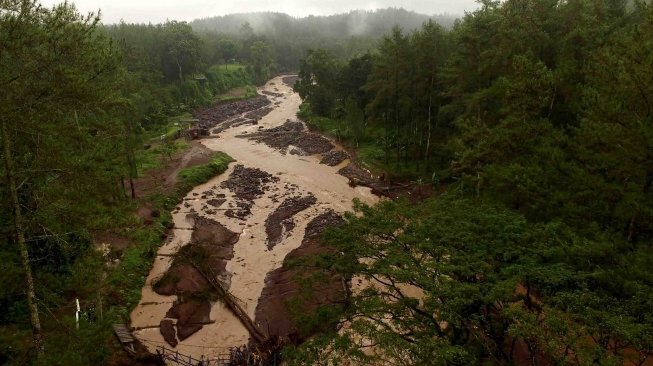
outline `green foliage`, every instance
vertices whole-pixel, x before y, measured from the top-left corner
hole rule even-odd
[[[80,326],[79,330],[75,329],[74,316],[69,316],[59,320],[59,327],[66,328],[73,336],[63,337],[49,337],[46,347],[49,351],[43,359],[38,363],[45,365],[77,365],[100,364],[105,363],[114,350],[110,346],[111,337],[114,337],[111,321],[107,319],[96,323],[92,323],[82,320]]]
[[[265,41],[270,47],[279,70],[285,72],[291,71],[296,72],[300,66],[300,60],[308,50],[318,47],[327,50],[339,59],[344,60],[358,56],[376,47],[379,38],[397,24],[407,30],[418,29],[422,23],[430,19],[450,29],[456,17],[447,14],[427,16],[398,8],[389,8],[372,11],[353,11],[348,13],[326,16],[311,16],[303,18],[295,18],[285,14],[272,12],[236,14],[194,20],[191,24],[209,46],[207,54],[211,56],[211,62],[220,62],[225,59],[240,62],[250,62],[250,47],[254,41]],[[244,29],[243,24],[249,25]]]
[[[425,176],[435,184],[457,182],[450,187],[461,196],[442,198],[415,206],[383,202],[377,209],[359,207],[362,217],[348,216],[349,225],[329,236],[331,245],[344,255],[326,258],[323,266],[346,277],[358,276],[384,284],[355,294],[343,316],[352,332],[328,333],[297,349],[289,350],[296,364],[312,364],[324,359],[384,362],[384,357],[412,364],[522,363],[607,364],[642,363],[652,352],[651,281],[646,268],[651,259],[653,162],[651,103],[653,11],[649,4],[615,1],[485,1],[448,32],[430,23],[408,35],[398,28],[385,37],[372,61],[363,86],[359,83],[330,85],[311,82],[311,74],[318,69],[307,58],[303,94],[301,117],[357,148],[359,160],[372,160],[392,176]],[[333,95],[327,117],[318,117],[311,95]],[[397,283],[417,286],[426,296],[408,296]],[[375,344],[375,352],[362,352],[362,339]],[[330,75],[353,75],[340,65]]]
[[[159,27],[117,25],[111,40],[94,15],[82,16],[68,3],[45,9],[33,1],[0,1],[0,83],[5,91],[0,96],[3,145],[10,153],[2,154],[0,196],[4,207],[12,207],[7,167],[12,168],[22,218],[12,209],[3,210],[0,216],[0,257],[4,263],[0,294],[0,327],[17,338],[0,346],[0,363],[25,364],[36,362],[24,330],[30,327],[30,313],[39,315],[46,338],[46,355],[38,360],[42,364],[88,365],[105,363],[114,345],[109,324],[126,321],[130,309],[138,301],[143,283],[166,228],[171,222],[169,211],[177,204],[180,192],[154,198],[154,209],[162,213],[150,227],[144,227],[132,216],[133,204],[127,198],[123,182],[159,165],[164,155],[169,155],[184,144],[168,139],[143,152],[138,146],[153,135],[175,135],[179,127],[171,126],[169,117],[178,115],[189,107],[213,102],[214,95],[234,87],[251,84],[249,74],[241,67],[211,70],[202,78],[195,75],[203,66],[199,59],[199,40],[186,24],[172,23]],[[115,269],[107,266],[108,258],[99,254],[91,241],[90,232],[111,229],[131,237],[139,245],[109,254],[120,263]],[[104,322],[83,325],[78,332],[71,331],[71,305],[77,296],[85,306],[104,301]],[[18,233],[24,234],[31,259],[29,264],[35,284],[38,313],[25,304],[25,272],[16,248]],[[227,157],[214,160],[211,172],[222,171]],[[199,181],[205,176],[196,172],[191,181]]]
[[[302,98],[311,104],[311,108],[313,112],[320,116],[330,116],[332,110],[335,106],[336,93],[335,88],[339,66],[334,56],[323,50],[309,50],[307,56],[302,60],[299,75],[299,79],[293,88]]]
[[[616,267],[608,265],[623,249],[623,242],[609,237],[582,239],[562,223],[531,224],[522,216],[508,210],[451,196],[443,196],[416,206],[401,202],[383,202],[374,208],[358,205],[356,215],[348,214],[346,226],[327,232],[326,240],[335,250],[317,260],[326,271],[369,284],[354,291],[340,317],[347,325],[343,331],[327,333],[331,339],[320,337],[295,350],[291,364],[313,364],[305,360],[333,359],[365,361],[410,360],[410,364],[467,364],[490,360],[500,363],[513,362],[515,343],[508,341],[514,337],[524,340],[531,352],[544,352],[549,359],[562,362],[568,357],[559,351],[565,349],[582,359],[591,355],[609,363],[629,356],[624,351],[631,347],[645,353],[650,349],[653,324],[642,319],[643,314],[651,314],[644,307],[653,300],[650,293],[651,282],[639,276],[643,268],[633,262],[630,267]],[[584,335],[619,339],[619,346],[585,342]],[[374,354],[362,353],[365,344],[377,344]],[[582,327],[576,328],[575,322],[580,322]]]
[[[344,40],[345,23],[320,35],[301,29],[320,29],[353,16],[311,19],[309,25],[274,15],[280,29],[262,36],[258,24],[241,22],[223,25],[229,34],[197,33],[183,21],[154,25],[115,25],[99,29],[95,16],[81,16],[67,3],[48,10],[28,1],[0,0],[0,116],[7,153],[0,168],[0,199],[8,209],[0,212],[0,260],[4,265],[0,281],[0,363],[29,364],[29,319],[16,233],[25,233],[49,351],[42,364],[104,364],[112,347],[109,324],[124,321],[135,303],[175,206],[185,191],[224,171],[231,159],[219,153],[209,164],[182,170],[178,191],[149,197],[161,215],[147,228],[131,217],[122,182],[156,166],[180,146],[171,139],[179,130],[170,118],[221,99],[224,93],[247,97],[276,70],[300,69],[296,90],[305,101],[299,114],[313,126],[358,149],[358,158],[366,165],[404,179],[424,177],[436,185],[450,182],[452,192],[420,204],[387,201],[374,208],[359,205],[344,227],[327,233],[327,240],[336,250],[316,259],[324,273],[377,284],[357,289],[344,307],[321,308],[302,322],[307,332],[322,331],[303,346],[288,349],[285,356],[293,364],[356,362],[381,364],[399,360],[407,364],[607,364],[642,363],[653,351],[652,244],[653,236],[653,122],[651,108],[653,77],[653,9],[644,3],[609,0],[534,0],[480,1],[480,8],[447,30],[427,20],[420,29],[397,11],[390,11],[405,28],[394,27],[372,53],[367,52],[378,35],[390,31],[387,22]],[[120,259],[114,269],[92,247],[89,231],[120,226],[137,245],[110,255]],[[77,296],[90,303],[103,299],[107,310],[103,322],[85,324],[72,333],[71,300]],[[137,146],[163,135],[164,140],[143,151]],[[18,205],[10,205],[13,190],[17,192]],[[16,184],[9,185],[8,172],[15,173]],[[346,326],[335,332],[335,322]]]
[[[210,163],[195,166],[183,169],[179,172],[179,177],[181,185],[181,189],[184,190],[194,187],[207,181],[211,178],[220,174],[227,170],[229,163],[233,161],[233,159],[224,153],[216,153],[211,159]]]
[[[444,146],[444,134],[451,130],[451,125],[443,124],[439,112],[444,103],[444,66],[451,48],[444,29],[431,22],[426,22],[421,29],[408,36],[399,27],[394,28],[391,35],[384,37],[376,55],[367,54],[352,59],[345,65],[336,62],[334,57],[324,51],[312,50],[302,62],[299,75],[300,79],[295,88],[302,98],[311,105],[311,111],[318,116],[328,116],[339,120],[341,124],[337,131],[337,137],[356,146],[372,142],[384,150],[384,158],[376,163],[399,176],[417,177],[432,175],[435,156],[439,158],[439,168],[443,168],[448,151]]]
[[[210,61],[206,55],[207,41],[199,38],[185,22],[169,22],[161,25],[121,24],[106,27],[102,29],[118,46],[122,53],[127,75],[122,86],[124,93],[137,113],[136,117],[141,127],[148,131],[160,129],[166,123],[168,117],[178,115],[197,107],[213,103],[215,95],[223,93],[233,88],[252,84],[252,76],[245,66],[236,64],[211,66],[207,70],[205,65]],[[224,63],[222,59],[215,59],[215,63]]]
[[[264,84],[274,72],[274,60],[269,45],[263,41],[257,41],[252,44],[250,51],[251,65],[251,71],[254,83],[257,84]]]
[[[225,93],[218,95],[215,102],[221,103],[240,100],[252,98],[257,96],[256,88],[252,85],[248,85],[248,86],[236,88],[230,90]]]

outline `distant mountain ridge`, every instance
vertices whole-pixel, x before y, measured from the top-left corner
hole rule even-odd
[[[203,18],[189,22],[195,30],[201,32],[212,32],[224,34],[235,34],[241,32],[242,24],[249,23],[254,32],[258,34],[278,35],[291,34],[303,34],[308,38],[345,38],[353,36],[370,37],[379,37],[389,32],[395,24],[407,31],[410,31],[421,27],[423,23],[430,19],[446,28],[452,27],[458,16],[447,14],[429,16],[400,8],[387,8],[372,11],[360,10],[354,10],[346,13],[324,16],[309,16],[301,18],[296,18],[283,13],[267,12],[228,14],[230,15]]]

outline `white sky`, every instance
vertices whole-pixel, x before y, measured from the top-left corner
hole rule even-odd
[[[172,20],[189,21],[194,19],[242,12],[271,11],[286,13],[297,17],[309,15],[326,15],[345,12],[357,9],[371,10],[380,8],[399,7],[430,15],[444,13],[459,14],[476,9],[477,5],[474,0],[324,0],[68,0],[74,3],[82,13],[95,12],[101,8],[103,22],[106,24],[119,22],[122,18],[127,23],[160,23],[168,19]],[[64,0],[40,0],[44,6],[51,6]]]

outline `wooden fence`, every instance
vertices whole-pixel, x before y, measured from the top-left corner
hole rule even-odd
[[[192,357],[167,348],[163,346],[158,346],[156,352],[165,362],[173,362],[181,366],[276,366],[280,364],[280,358],[278,354],[273,354],[272,360],[262,361],[256,354],[245,348],[233,348],[229,354],[223,354],[211,359],[203,357],[199,360]]]
[[[171,350],[163,346],[159,346],[161,347],[157,347],[157,354],[165,361],[173,362],[178,365],[185,366],[232,366],[230,355],[220,355],[219,357],[211,359],[196,359],[191,356],[181,354],[177,351]]]

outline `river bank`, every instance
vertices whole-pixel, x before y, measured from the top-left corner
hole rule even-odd
[[[177,273],[175,283],[165,291],[155,285],[171,270],[180,270],[174,262],[183,248],[203,238],[215,243],[217,231],[229,237],[213,266],[220,281],[238,301],[249,317],[258,323],[275,318],[274,301],[279,305],[280,291],[272,288],[280,282],[269,274],[282,268],[284,260],[290,253],[302,247],[306,234],[315,235],[315,228],[320,226],[318,217],[351,210],[354,198],[371,205],[378,200],[369,187],[351,185],[351,179],[337,173],[351,164],[333,143],[319,135],[311,133],[296,117],[301,101],[282,77],[277,77],[258,90],[271,102],[254,111],[244,111],[225,118],[208,109],[199,114],[200,123],[211,131],[209,137],[198,141],[209,150],[225,152],[236,160],[225,173],[193,189],[173,212],[173,231],[159,251],[141,294],[141,299],[131,315],[134,335],[152,351],[163,344],[195,358],[216,356],[248,342],[250,335],[243,325],[222,302],[210,296],[199,303],[187,299],[197,293],[199,280],[183,277],[192,273],[188,268]],[[273,328],[284,333],[292,332],[289,324]]]

